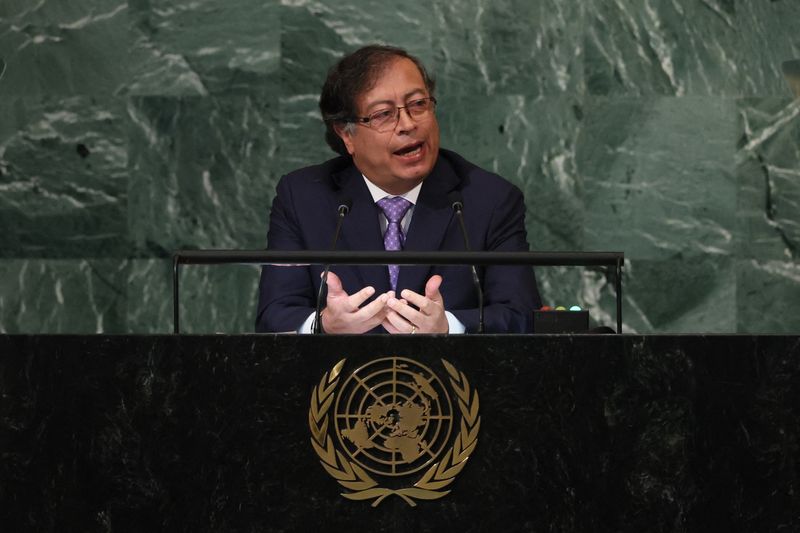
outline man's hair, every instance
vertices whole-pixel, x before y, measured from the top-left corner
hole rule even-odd
[[[328,145],[336,152],[345,156],[349,155],[343,142],[334,129],[334,125],[352,127],[351,120],[357,116],[356,100],[359,96],[373,88],[379,77],[393,61],[403,58],[411,60],[418,68],[430,97],[434,95],[435,81],[430,77],[420,60],[401,48],[382,45],[370,45],[361,48],[338,61],[329,71],[321,92],[319,105],[326,128],[325,138]]]

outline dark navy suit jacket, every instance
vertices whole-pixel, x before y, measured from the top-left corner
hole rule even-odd
[[[520,190],[509,182],[470,163],[455,153],[442,149],[431,173],[423,182],[407,233],[404,249],[408,251],[465,250],[462,234],[447,195],[454,190],[461,190],[469,239],[472,250],[507,251],[525,251],[529,250],[524,223],[525,205]],[[341,157],[287,174],[280,180],[272,207],[267,241],[269,250],[329,250],[336,223],[340,198],[352,199],[352,207],[343,224],[337,250],[384,250],[379,218],[380,209],[374,202],[361,174],[349,158]],[[261,276],[256,330],[260,332],[296,331],[314,310],[322,266],[300,267],[264,266]],[[532,268],[515,266],[492,266],[478,269],[484,293],[485,332],[515,333],[532,331],[532,311],[541,305]],[[440,274],[444,280],[440,289],[446,308],[466,326],[467,332],[476,332],[478,324],[477,300],[469,266],[400,266],[397,293],[407,288],[423,295],[425,282],[434,274]],[[391,289],[386,266],[333,265],[330,269],[341,278],[345,290],[349,295],[371,284],[379,295]],[[386,332],[381,327],[372,332]]]

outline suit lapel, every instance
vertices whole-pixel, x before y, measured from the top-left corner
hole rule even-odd
[[[438,251],[454,214],[447,195],[460,184],[460,180],[446,160],[440,155],[432,172],[424,181],[417,201],[406,237],[404,249],[408,251]],[[430,265],[411,266],[401,266],[398,281],[398,292],[405,287],[418,292],[423,288],[431,270]]]
[[[341,196],[352,199],[352,208],[343,223],[340,249],[353,251],[374,250],[382,250],[384,246],[379,224],[379,209],[374,202],[361,174],[353,164],[343,171],[332,176],[333,182],[340,191]],[[369,285],[373,286],[378,294],[388,291],[390,287],[387,268],[382,265],[358,265],[352,267],[359,277],[360,284],[359,289]]]

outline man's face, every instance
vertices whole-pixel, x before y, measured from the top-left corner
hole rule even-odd
[[[405,110],[401,110],[395,129],[380,133],[362,124],[354,125],[352,132],[337,129],[358,169],[377,186],[391,194],[402,194],[412,189],[430,173],[437,159],[439,148],[439,129],[435,114],[416,123]],[[378,78],[373,88],[356,97],[357,115],[362,117],[383,109],[405,106],[409,101],[429,96],[420,71],[410,59],[398,58],[388,65]]]

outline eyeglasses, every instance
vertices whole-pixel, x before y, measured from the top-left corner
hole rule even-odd
[[[398,123],[401,109],[405,109],[414,121],[419,122],[426,120],[433,114],[436,102],[435,97],[426,97],[407,102],[405,106],[397,106],[393,108],[382,109],[374,112],[365,117],[353,117],[350,121],[364,125],[380,133],[383,133],[394,129]]]

